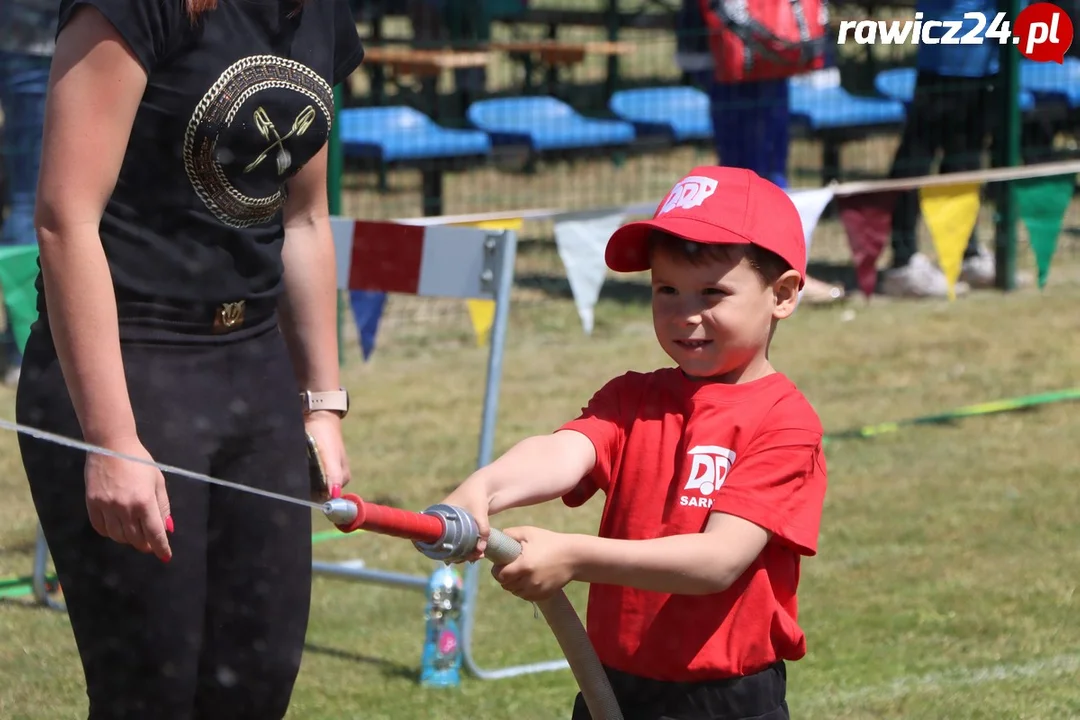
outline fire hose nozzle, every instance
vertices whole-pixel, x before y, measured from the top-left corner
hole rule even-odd
[[[348,526],[357,518],[358,512],[358,507],[356,503],[344,498],[336,498],[325,502],[322,506],[322,510],[325,516],[336,526]]]
[[[414,546],[424,555],[434,560],[449,562],[466,560],[475,548],[479,539],[479,531],[475,519],[466,511],[459,507],[443,504],[436,504],[424,510],[421,514],[439,517],[443,523],[443,535],[433,543],[414,541]]]

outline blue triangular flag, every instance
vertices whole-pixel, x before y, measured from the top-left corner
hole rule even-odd
[[[375,342],[379,324],[387,296],[385,292],[378,291],[350,290],[352,310],[357,327],[363,358],[365,362],[369,359],[375,348]]]

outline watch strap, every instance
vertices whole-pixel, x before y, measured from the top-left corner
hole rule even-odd
[[[332,411],[339,412],[341,417],[345,417],[349,408],[349,400],[347,391],[343,389],[319,392],[307,391],[300,393],[304,412],[309,413],[317,411]]]

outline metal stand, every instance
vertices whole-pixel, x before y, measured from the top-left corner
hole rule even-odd
[[[41,604],[51,609],[59,611],[66,612],[66,604],[56,600],[49,591],[47,580],[47,565],[49,557],[49,550],[40,523],[36,530],[36,542],[32,578],[32,586],[35,599]]]
[[[483,403],[477,468],[485,466],[492,458],[516,252],[517,237],[515,231],[460,227],[433,226],[424,228],[424,255],[433,258],[425,261],[421,274],[424,279],[415,295],[494,300],[495,309],[491,333]],[[470,673],[481,679],[495,679],[535,672],[569,669],[569,665],[565,659],[493,670],[480,668],[473,654],[472,634],[475,624],[478,590],[478,563],[473,563],[467,568],[461,619],[463,664]],[[313,562],[313,572],[338,579],[393,586],[425,592],[430,577],[353,566],[346,562]],[[359,234],[352,219],[333,218],[340,268],[364,261],[352,251],[353,238]],[[351,271],[339,273],[339,289],[348,290],[348,281]],[[400,288],[380,288],[368,282],[363,290],[402,292]],[[364,237],[377,237],[380,232],[372,231]]]

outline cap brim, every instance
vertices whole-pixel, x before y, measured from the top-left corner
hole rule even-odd
[[[712,224],[689,218],[667,218],[659,220],[654,219],[631,222],[621,227],[613,233],[608,242],[605,253],[606,264],[612,270],[618,272],[638,272],[650,269],[648,240],[651,232],[658,231],[694,242],[713,244],[751,244],[748,238]]]

